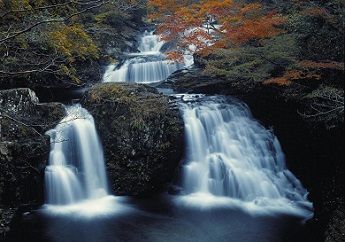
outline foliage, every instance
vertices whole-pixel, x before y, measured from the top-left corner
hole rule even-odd
[[[207,61],[205,70],[207,74],[219,75],[223,75],[232,80],[238,79],[256,82],[260,82],[270,78],[272,76],[278,76],[284,71],[285,67],[295,63],[298,50],[294,36],[290,35],[281,35],[270,39],[262,41],[260,46],[255,46],[247,45],[239,47],[226,49],[217,49],[211,54],[209,56]]]
[[[183,54],[190,45],[194,46],[195,52],[205,55],[209,54],[213,49],[220,48],[225,48],[231,45],[238,45],[246,43],[251,40],[257,40],[275,36],[282,31],[277,27],[284,22],[284,18],[274,12],[265,10],[263,5],[256,3],[246,3],[241,1],[221,0],[184,1],[172,0],[167,1],[151,0],[148,3],[152,10],[150,17],[155,20],[160,19],[158,30],[164,40],[177,40],[179,53]],[[177,51],[170,57],[177,58]]]
[[[339,115],[343,113],[343,91],[344,84],[343,80],[344,70],[344,1],[338,0],[316,1],[317,0],[261,1],[260,5],[257,1],[207,0],[195,1],[189,0],[149,0],[151,19],[158,21],[158,31],[164,40],[171,41],[177,41],[177,50],[167,54],[169,58],[182,61],[181,55],[187,52],[195,53],[196,62],[204,67],[205,74],[224,79],[234,84],[239,83],[249,88],[259,83],[266,85],[274,85],[291,92],[306,92],[304,93],[290,93],[295,97],[306,97],[300,102],[305,102],[306,109],[301,115],[307,119],[320,121],[325,123],[328,128],[343,122]]]
[[[135,10],[143,7],[143,0],[92,0],[87,2],[83,1],[43,0],[34,1],[28,0],[2,0],[0,4],[0,82],[10,86],[14,83],[34,82],[38,85],[49,85],[53,83],[65,85],[78,85],[90,80],[86,79],[93,76],[84,72],[95,70],[98,64],[94,62],[99,58],[102,47],[96,30],[110,29],[114,26],[120,26],[123,20],[129,15],[133,15]],[[87,68],[80,63],[88,63]],[[79,70],[82,65],[85,71]]]
[[[73,57],[79,57],[83,59],[89,57],[94,58],[98,58],[98,49],[89,35],[86,33],[81,25],[73,25],[69,26],[60,26],[55,30],[49,33],[49,36],[51,40],[51,43],[58,51],[71,60],[73,60]]]

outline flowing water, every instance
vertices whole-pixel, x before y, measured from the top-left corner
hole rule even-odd
[[[176,71],[192,64],[192,58],[188,55],[185,56],[185,63],[179,63],[166,59],[166,56],[160,51],[165,42],[160,40],[158,35],[154,35],[153,32],[145,31],[140,40],[139,46],[138,48],[139,52],[129,53],[127,58],[122,65],[118,66],[114,65],[109,65],[104,75],[103,80],[105,82],[121,82],[144,83],[156,83],[165,80],[171,74]]]
[[[183,97],[188,100],[180,105],[185,123],[186,149],[186,163],[183,168],[183,187],[186,194],[190,197],[200,197],[201,202],[206,202],[210,197],[214,203],[217,197],[221,198],[228,197],[246,205],[251,203],[263,209],[289,210],[293,212],[301,212],[306,215],[311,214],[312,206],[307,200],[307,192],[299,181],[286,167],[284,155],[277,137],[270,131],[261,126],[252,116],[247,106],[238,100],[221,97],[204,97],[194,98],[190,94]]]
[[[52,205],[62,205],[73,204],[83,200],[99,198],[107,195],[108,192],[102,146],[97,134],[93,118],[87,111],[79,105],[74,105],[66,109],[67,115],[53,130],[47,131],[51,138],[51,149],[49,159],[49,163],[45,170],[46,196],[46,203]]]
[[[45,170],[46,194],[46,205],[41,209],[28,213],[23,213],[19,222],[14,225],[9,236],[9,241],[89,241],[93,242],[118,241],[249,241],[305,241],[304,236],[310,238],[310,234],[305,235],[303,221],[312,215],[312,205],[307,199],[307,192],[297,178],[287,169],[284,156],[277,137],[258,123],[252,116],[247,106],[238,100],[221,97],[212,97],[188,95],[174,95],[181,99],[180,108],[185,125],[186,147],[186,156],[180,177],[182,194],[173,196],[167,194],[157,197],[134,199],[109,196],[102,147],[97,134],[93,118],[87,111],[78,104],[66,108],[67,116],[52,130],[48,132],[51,138],[51,149],[49,163]],[[165,56],[161,51],[164,42],[160,41],[158,36],[146,31],[141,38],[137,53],[130,53],[121,66],[110,65],[104,75],[104,82],[121,82],[156,83],[164,80],[172,73],[193,63],[189,56],[185,56],[185,64],[180,64],[166,60]]]

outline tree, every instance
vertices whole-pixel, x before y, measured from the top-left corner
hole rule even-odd
[[[96,61],[99,56],[97,44],[90,34],[87,29],[86,24],[90,25],[90,19],[85,20],[84,16],[91,12],[96,16],[100,12],[108,12],[113,9],[113,14],[122,12],[128,13],[144,6],[143,0],[73,0],[69,1],[55,0],[41,0],[37,1],[21,0],[2,0],[0,4],[0,78],[1,83],[10,82],[14,79],[23,82],[27,80],[37,80],[39,86],[41,79],[50,80],[54,79],[74,85],[79,85],[82,81],[77,74],[76,66],[76,62],[85,60]],[[97,19],[91,18],[95,23]]]
[[[164,40],[173,40],[177,41],[177,51],[168,54],[173,58],[180,58],[186,50],[192,52],[200,53],[206,55],[216,48],[226,48],[232,45],[240,45],[252,40],[257,40],[275,36],[282,31],[277,27],[284,22],[284,18],[280,15],[274,12],[266,10],[263,5],[256,3],[246,3],[241,1],[223,0],[203,0],[198,2],[185,0],[170,0],[166,1],[156,0],[149,0],[148,3],[151,9],[150,19],[159,21],[157,30]]]

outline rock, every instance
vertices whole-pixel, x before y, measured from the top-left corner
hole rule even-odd
[[[169,103],[168,98],[159,94],[154,88],[144,85],[107,83],[96,85],[89,90],[82,99],[82,103],[94,117],[105,151],[106,164],[112,190],[116,195],[145,195],[162,190],[165,186],[173,177],[180,160],[183,153],[183,123],[173,103]]]
[[[345,241],[345,212],[344,201],[339,202],[339,206],[331,215],[330,221],[326,232],[326,237],[325,241],[328,242],[338,242]]]
[[[48,157],[50,149],[49,137],[43,133],[54,126],[64,117],[65,113],[63,105],[58,103],[40,103],[34,92],[29,89],[23,88],[21,89],[13,89],[0,91],[0,209],[4,209],[15,208],[24,204],[41,204],[43,201],[43,173]]]
[[[5,238],[10,229],[10,224],[14,217],[17,210],[16,208],[0,208],[0,239],[2,242]]]

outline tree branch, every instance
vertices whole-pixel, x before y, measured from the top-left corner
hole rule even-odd
[[[57,19],[44,20],[36,23],[20,31],[16,32],[11,35],[9,35],[6,37],[2,39],[0,39],[0,44],[1,44],[18,36],[24,33],[31,31],[32,29],[44,24],[51,23],[61,22],[65,22],[73,17],[81,14],[91,10],[102,6],[110,2],[111,1],[98,1],[96,1],[101,3],[89,7],[83,10],[70,15],[65,18]]]

